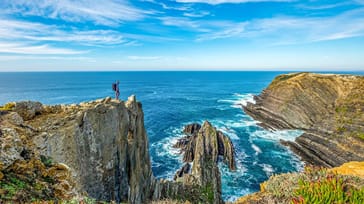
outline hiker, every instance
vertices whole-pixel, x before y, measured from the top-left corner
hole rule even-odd
[[[112,90],[115,91],[115,99],[118,100],[119,100],[119,94],[120,96],[119,87],[119,81],[119,80],[115,82],[117,83],[113,83],[112,86]]]

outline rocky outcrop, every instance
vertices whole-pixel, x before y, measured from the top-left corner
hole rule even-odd
[[[194,157],[193,168],[186,166],[179,175],[183,176],[176,182],[155,179],[152,173],[149,152],[149,144],[144,125],[144,117],[141,103],[137,102],[135,96],[131,96],[126,102],[107,98],[80,104],[46,106],[36,102],[18,102],[5,105],[0,111],[0,196],[9,195],[10,189],[4,187],[25,182],[27,177],[33,178],[27,183],[26,188],[19,189],[18,195],[26,195],[21,199],[26,202],[30,201],[33,196],[41,200],[54,199],[69,199],[73,197],[86,195],[97,200],[136,203],[147,203],[151,200],[169,199],[180,200],[188,200],[194,203],[222,203],[221,192],[220,176],[216,161],[218,154],[218,135],[216,131],[209,123],[205,123],[197,135],[196,143],[205,148],[194,148]],[[19,197],[8,197],[0,197],[3,201],[16,201]],[[37,189],[30,187],[36,183]],[[42,189],[40,193],[38,187]]]
[[[0,202],[21,203],[28,202],[33,199],[40,200],[69,199],[78,195],[75,189],[75,184],[72,178],[70,168],[66,165],[62,163],[56,162],[41,154],[35,149],[36,145],[31,138],[38,132],[33,127],[26,123],[18,113],[8,109],[0,111]],[[37,110],[33,112],[22,112],[27,119],[34,117]],[[33,102],[25,102],[33,107]],[[7,107],[14,107],[13,105]]]
[[[72,170],[72,176],[75,182],[77,191],[81,194],[84,192],[89,196],[98,200],[114,200],[118,202],[124,201],[128,201],[132,203],[141,203],[148,199],[152,181],[152,174],[148,149],[148,140],[144,126],[143,115],[141,104],[137,102],[133,95],[126,102],[113,100],[108,98],[78,105],[60,106],[42,106],[42,111],[34,118],[27,120],[28,124],[35,128],[32,137],[38,151],[43,155],[50,156],[54,161],[67,164]],[[22,107],[22,112],[26,112]]]
[[[176,148],[180,148],[183,155],[183,162],[192,162],[195,160],[196,150],[201,148],[201,144],[196,143],[199,139],[199,132],[204,130],[200,128],[207,126],[212,126],[207,120],[202,126],[196,123],[190,124],[185,126],[183,131],[187,136],[180,138],[174,146]],[[216,128],[212,127],[214,130],[209,132],[208,138],[216,142],[217,146],[213,148],[208,150],[213,156],[216,153],[214,160],[217,164],[218,160],[218,156],[222,156],[223,162],[227,164],[230,170],[236,170],[235,161],[235,156],[234,147],[229,137],[225,135],[220,131],[216,130]],[[200,135],[205,137],[205,134]]]
[[[188,162],[176,173],[175,178],[179,184],[180,182],[185,186],[199,186],[198,188],[199,194],[203,195],[199,202],[206,203],[214,203],[218,204],[223,202],[221,195],[221,180],[219,168],[217,166],[219,154],[219,143],[222,136],[219,136],[221,132],[217,131],[208,121],[205,121],[202,126],[197,124],[186,125],[184,132],[190,135],[188,137],[188,144],[179,148],[185,149],[186,152],[193,152],[192,170],[190,170],[190,166]],[[234,160],[233,153],[230,158]],[[233,151],[232,143],[230,147]],[[195,145],[191,148],[192,143]],[[180,140],[177,144],[181,144]],[[186,138],[182,138],[184,141]]]
[[[297,138],[295,142],[283,141],[288,146],[308,163],[329,167],[338,166],[349,161],[364,161],[364,76],[304,73],[297,73],[295,74],[286,74],[276,77],[270,85],[259,95],[255,97],[255,103],[249,103],[243,107],[244,111],[255,119],[259,121],[261,126],[268,129],[300,129],[306,132]]]

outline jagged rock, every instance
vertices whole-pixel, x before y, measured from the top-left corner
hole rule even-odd
[[[43,107],[41,103],[40,102],[28,101],[22,101],[20,102],[16,102],[15,104],[14,111],[18,113],[24,120],[28,120],[33,119],[36,115],[41,113],[43,109]]]
[[[185,136],[185,137],[178,139],[177,143],[173,145],[174,148],[178,148],[185,149],[186,145],[189,143],[190,139],[191,136]]]
[[[185,126],[184,131],[185,133],[191,135],[181,138],[177,142],[173,147],[178,148],[184,153],[183,158],[183,162],[193,162],[195,157],[195,153],[196,149],[201,147],[197,144],[198,134],[201,129],[201,125],[196,123]],[[236,170],[235,163],[235,156],[234,147],[229,137],[225,135],[220,131],[215,130],[216,133],[213,139],[217,141],[217,145],[216,150],[218,153],[217,155],[223,157],[223,161],[229,166],[230,170]],[[218,157],[216,157],[216,163]],[[211,123],[206,122],[209,124]]]
[[[234,147],[229,137],[228,137],[221,132],[219,131],[217,132],[218,136],[218,155],[219,155],[223,156],[223,160],[228,166],[230,170],[236,170],[235,157],[235,152]]]
[[[13,129],[11,128],[7,128],[0,126],[0,129],[2,133],[0,136],[0,161],[2,169],[4,169],[8,167],[16,161],[22,158],[21,155],[20,155],[23,149],[23,144],[20,138],[18,133]]]
[[[196,145],[200,148],[194,148],[194,153],[195,157],[192,166],[192,170],[190,173],[190,165],[187,163],[177,172],[175,177],[178,182],[173,182],[162,180],[156,182],[153,197],[163,198],[182,199],[188,200],[194,203],[211,203],[218,204],[223,203],[221,195],[221,178],[219,169],[217,165],[218,155],[218,132],[207,120],[203,125],[199,127],[197,132],[192,131],[189,133],[194,134]]]
[[[23,118],[17,113],[15,112],[11,112],[9,113],[8,113],[4,119],[9,121],[9,122],[19,126],[23,124],[24,122]]]
[[[192,135],[197,134],[198,130],[199,131],[201,127],[201,125],[197,123],[193,123],[193,124],[186,125],[184,128],[183,132],[189,135]]]
[[[255,119],[261,122],[261,126],[268,129],[300,129],[306,132],[302,135],[297,137],[295,142],[283,142],[288,146],[308,163],[329,167],[338,166],[349,161],[364,161],[364,77],[362,76],[306,73],[297,73],[277,76],[273,81],[260,95],[255,97],[256,104],[250,103],[243,107],[244,111]]]
[[[199,148],[195,148],[195,157],[193,163],[192,171],[192,175],[197,179],[197,183],[202,186],[213,191],[213,203],[223,203],[221,196],[221,181],[220,172],[217,165],[218,157],[218,133],[214,127],[206,120],[197,134],[197,138],[196,145]]]

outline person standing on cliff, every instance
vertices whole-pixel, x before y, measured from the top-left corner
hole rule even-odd
[[[112,84],[112,88],[115,93],[115,99],[118,100],[119,100],[119,94],[120,96],[119,87],[119,80],[117,80],[116,83],[114,83]]]

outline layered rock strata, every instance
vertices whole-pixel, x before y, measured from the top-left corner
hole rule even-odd
[[[204,202],[213,203],[223,203],[221,195],[221,178],[219,169],[217,163],[218,165],[219,156],[224,156],[224,160],[231,161],[232,166],[235,168],[234,151],[233,146],[228,137],[224,135],[214,127],[207,121],[205,121],[202,126],[198,124],[193,124],[185,126],[184,132],[189,135],[181,139],[176,143],[175,147],[181,148],[185,154],[184,158],[186,158],[186,154],[190,154],[189,158],[180,170],[176,172],[175,179],[177,182],[181,182],[187,185],[197,185],[201,186],[200,190],[202,194],[206,194],[207,198]],[[224,147],[231,150],[231,155],[224,155],[225,151],[220,150]],[[189,163],[187,162],[192,162],[192,170]],[[226,143],[219,144],[224,141]]]
[[[195,153],[197,149],[202,148],[197,142],[200,136],[205,136],[205,134],[199,134],[200,130],[204,131],[202,128],[206,126],[212,126],[207,120],[202,126],[197,123],[190,124],[185,126],[183,131],[186,135],[186,136],[178,140],[174,147],[176,148],[180,148],[183,155],[183,162],[193,162],[195,158]],[[218,157],[221,155],[223,162],[227,164],[230,170],[236,170],[234,146],[229,137],[225,135],[220,131],[216,130],[216,128],[212,127],[214,130],[209,132],[212,136],[209,135],[211,140],[216,141],[217,146],[213,147],[213,151],[208,149],[212,154],[216,154],[214,158],[216,163],[218,162]]]
[[[308,163],[329,167],[338,166],[349,161],[364,161],[364,76],[327,74],[297,73],[295,74],[286,74],[276,77],[268,87],[259,95],[254,97],[256,103],[249,103],[243,107],[244,111],[252,117],[260,122],[261,126],[268,129],[300,129],[305,131],[304,134],[296,138],[295,142],[283,141],[288,146]]]

